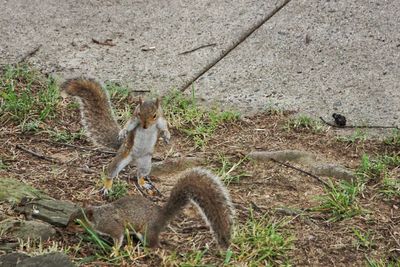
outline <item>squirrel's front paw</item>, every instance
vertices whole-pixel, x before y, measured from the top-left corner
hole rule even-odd
[[[126,129],[122,129],[122,131],[121,129],[118,136],[119,140],[124,140],[126,138],[127,134],[128,131]]]
[[[102,195],[107,195],[110,191],[112,187],[113,181],[112,179],[106,179],[108,178],[104,179],[103,184],[103,186],[101,190],[100,188],[100,193],[104,194]]]

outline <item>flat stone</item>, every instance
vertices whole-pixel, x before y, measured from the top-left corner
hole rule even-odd
[[[56,233],[55,229],[49,224],[41,221],[31,220],[28,221],[15,219],[14,218],[10,218],[0,222],[0,232],[5,235],[23,239],[25,240],[29,238],[32,239],[37,239],[46,240],[55,235]]]
[[[73,203],[68,201],[59,200],[51,199],[34,199],[15,208],[16,211],[20,212],[32,217],[49,223],[56,226],[60,226],[64,227],[67,226],[69,218],[71,214],[79,209],[79,207]]]
[[[72,267],[77,266],[71,262],[69,258],[65,254],[58,252],[51,253],[33,257],[20,253],[13,253],[4,255],[0,257],[0,266],[5,267],[39,267],[37,266],[44,267]]]
[[[288,161],[303,164],[307,164],[305,165],[311,164],[316,161],[316,156],[306,151],[292,150],[282,150],[280,151],[254,151],[249,153],[248,156],[249,158],[260,161],[265,161],[273,159],[279,161],[283,162]]]
[[[18,203],[24,198],[50,198],[40,191],[36,189],[13,178],[0,178],[0,202],[4,201],[14,203]]]
[[[349,181],[350,181],[355,178],[355,173],[350,170],[349,170],[342,166],[337,164],[327,163],[319,163],[314,166],[312,166],[311,171],[311,173],[315,175],[320,176],[332,177],[338,179],[343,179]]]
[[[305,166],[308,171],[317,176],[322,176],[334,178],[347,180],[349,181],[355,178],[354,172],[336,163],[330,163],[323,161],[325,160],[307,151],[291,150],[284,150],[280,151],[254,151],[249,153],[248,156],[250,158],[259,161],[265,161],[273,159],[282,162],[288,162],[297,163]]]

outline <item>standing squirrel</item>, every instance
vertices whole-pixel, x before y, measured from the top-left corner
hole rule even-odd
[[[159,99],[152,101],[144,101],[140,98],[139,103],[134,112],[132,118],[128,121],[123,129],[120,128],[113,114],[108,94],[96,81],[89,79],[71,79],[62,84],[61,89],[61,93],[76,97],[80,103],[82,122],[89,136],[95,143],[108,148],[118,149],[117,154],[112,161],[106,168],[106,176],[104,180],[103,193],[107,194],[112,187],[113,180],[123,168],[135,159],[137,170],[137,176],[135,180],[136,187],[143,193],[143,190],[152,195],[157,191],[151,182],[149,176],[151,169],[151,160],[158,134],[158,130],[160,130],[165,143],[169,143],[170,135],[162,110]]]
[[[127,196],[110,203],[104,205],[85,208],[78,211],[71,215],[67,226],[72,229],[76,219],[79,219],[88,224],[96,231],[109,236],[113,238],[115,251],[118,251],[122,244],[124,237],[124,231],[127,226],[132,227],[139,238],[144,237],[144,244],[150,247],[159,247],[159,236],[169,221],[191,201],[197,206],[206,222],[210,225],[211,230],[220,247],[226,249],[230,244],[231,233],[233,221],[234,212],[228,192],[218,177],[203,168],[197,167],[184,172],[172,190],[169,198],[165,204],[161,207],[144,197],[139,195]]]

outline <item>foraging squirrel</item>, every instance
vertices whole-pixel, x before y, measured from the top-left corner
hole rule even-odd
[[[95,231],[112,237],[114,242],[114,248],[117,252],[123,242],[125,227],[131,226],[138,235],[139,239],[144,238],[144,244],[154,248],[159,246],[159,237],[160,233],[165,227],[169,221],[191,201],[194,202],[201,212],[204,218],[209,224],[212,232],[220,247],[224,249],[229,248],[234,212],[228,192],[218,177],[203,168],[197,167],[184,172],[172,190],[169,198],[165,204],[161,207],[144,197],[139,195],[127,196],[110,203],[104,205],[85,208],[78,211],[71,215],[68,223],[68,227],[72,228],[76,219],[80,219],[83,222],[90,225]]]
[[[131,119],[126,123],[125,127],[121,130],[113,114],[108,94],[96,81],[89,79],[72,79],[65,82],[61,87],[61,94],[73,96],[80,102],[80,106],[82,121],[88,135],[95,143],[113,149],[118,149],[117,154],[112,161],[106,168],[106,175],[104,182],[103,193],[107,194],[112,187],[113,180],[123,168],[133,160],[135,160],[137,168],[137,178],[135,182],[136,187],[143,193],[143,189],[150,194],[154,194],[155,188],[148,177],[151,170],[151,160],[158,134],[158,130],[160,130],[165,143],[169,143],[170,135],[162,110],[159,99],[152,101],[144,101],[140,98],[139,103],[135,110]]]

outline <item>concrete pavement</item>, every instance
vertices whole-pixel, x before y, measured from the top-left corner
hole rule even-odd
[[[219,61],[195,81],[196,93],[208,102],[220,102],[224,106],[233,106],[245,112],[257,111],[269,107],[297,110],[308,115],[329,117],[331,113],[337,112],[345,114],[351,123],[366,123],[384,125],[400,124],[400,30],[400,1],[361,0],[349,1],[321,0],[291,0],[285,6],[283,0],[257,1],[253,0],[235,1],[133,1],[46,1],[1,0],[0,5],[0,65],[17,62],[40,46],[39,50],[27,59],[43,71],[67,77],[84,75],[103,80],[114,80],[129,84],[132,89],[150,89],[163,93],[172,88],[180,88],[208,66]],[[239,41],[241,37],[279,7],[283,7],[222,59],[220,58]],[[192,52],[181,54],[202,46],[207,46]]]

